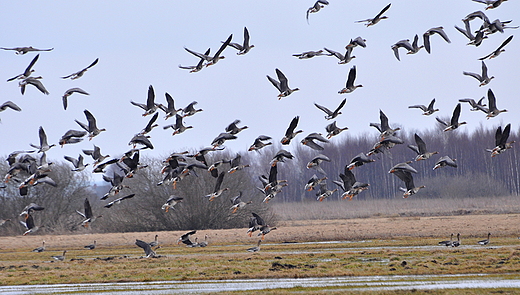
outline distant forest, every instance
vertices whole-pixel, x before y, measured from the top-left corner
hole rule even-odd
[[[379,132],[374,132],[356,136],[344,132],[327,143],[323,143],[324,150],[317,151],[299,143],[300,135],[288,147],[276,142],[256,152],[241,151],[242,163],[252,166],[232,174],[226,174],[222,186],[230,189],[211,202],[205,196],[213,191],[216,180],[207,172],[201,169],[177,183],[176,190],[170,185],[157,185],[163,178],[161,171],[164,159],[146,157],[146,150],[142,150],[140,162],[149,166],[140,170],[131,178],[126,178],[123,183],[129,187],[122,190],[116,197],[134,193],[136,196],[110,208],[102,208],[108,202],[100,200],[100,196],[108,191],[111,186],[91,185],[90,168],[82,172],[72,172],[70,163],[57,160],[49,174],[57,183],[57,187],[42,184],[31,188],[26,196],[19,196],[17,182],[9,181],[5,188],[0,189],[0,219],[10,218],[11,222],[0,227],[0,234],[17,235],[23,233],[23,227],[18,223],[20,211],[28,204],[34,202],[46,208],[34,214],[35,223],[43,225],[42,233],[65,233],[83,231],[108,232],[147,231],[247,227],[252,212],[260,214],[269,222],[275,220],[269,206],[276,203],[305,202],[316,201],[316,191],[305,191],[304,186],[313,174],[322,177],[316,170],[306,168],[307,163],[318,154],[324,154],[333,161],[320,164],[327,176],[327,188],[338,188],[332,181],[337,179],[351,159],[361,152],[368,152],[379,139]],[[439,129],[417,133],[425,142],[429,151],[440,152],[427,160],[410,163],[419,172],[413,175],[416,186],[423,185],[427,186],[409,198],[462,198],[519,195],[520,189],[518,150],[516,146],[493,158],[486,150],[495,147],[495,129],[486,129],[482,127],[472,132],[460,130],[443,132]],[[375,161],[352,170],[358,181],[371,184],[369,189],[359,194],[352,202],[361,199],[403,198],[399,187],[404,187],[404,183],[388,171],[397,163],[413,160],[416,154],[406,146],[414,143],[414,131],[400,130],[397,134],[404,142],[385,152],[370,157]],[[265,196],[257,188],[262,186],[258,176],[269,174],[271,158],[282,148],[289,150],[295,158],[278,164],[278,179],[286,179],[288,184],[269,204],[261,203]],[[104,215],[91,225],[92,229],[85,229],[80,226],[82,219],[75,211],[83,211],[84,198],[89,198],[95,215]],[[206,154],[208,163],[235,157],[236,152],[226,149]],[[236,196],[242,191],[242,200],[253,202],[232,215],[230,199]],[[458,168],[446,167],[433,170],[436,161],[444,155],[457,160]],[[160,208],[172,194],[185,199],[167,213]],[[323,202],[338,201],[341,194],[341,189]],[[1,162],[0,173],[5,174],[9,168],[6,162]],[[509,140],[515,139],[518,133],[512,131]],[[227,171],[230,164],[225,164],[219,171]]]

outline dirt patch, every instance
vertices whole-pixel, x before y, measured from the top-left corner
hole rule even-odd
[[[460,233],[465,237],[485,238],[490,231],[493,237],[507,237],[520,235],[515,225],[520,223],[520,214],[500,214],[498,215],[474,215],[452,216],[418,217],[398,217],[322,220],[298,221],[284,221],[277,224],[277,230],[272,231],[265,239],[271,242],[293,242],[339,240],[351,240],[400,238],[405,237],[449,237],[450,233]],[[123,247],[134,244],[136,239],[153,242],[155,234],[159,234],[159,242],[163,245],[176,245],[178,238],[187,231],[166,231],[164,232],[141,232],[94,234],[89,233],[65,235],[34,235],[10,237],[1,237],[0,242],[0,249],[4,250],[13,249],[35,248],[41,245],[42,240],[46,241],[47,250],[56,250],[82,248],[96,240],[98,247],[103,248]],[[247,228],[240,229],[212,230],[198,230],[196,235],[201,241],[207,233],[209,243],[220,244],[250,244],[260,237],[255,236],[251,238],[246,234]]]

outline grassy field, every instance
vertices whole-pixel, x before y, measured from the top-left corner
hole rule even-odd
[[[204,248],[189,248],[175,243],[182,232],[95,234],[52,236],[29,236],[3,237],[0,241],[0,281],[5,285],[69,283],[216,279],[349,276],[415,274],[458,274],[479,273],[502,274],[518,273],[520,269],[520,241],[517,237],[516,225],[520,220],[520,214],[499,214],[493,215],[438,216],[428,217],[397,217],[296,221],[279,222],[278,229],[267,235],[259,253],[250,253],[245,250],[255,245],[258,237],[248,237],[245,229],[198,231],[196,235],[200,240],[207,234],[209,238],[209,246]],[[161,248],[157,250],[158,258],[140,258],[145,253],[134,244],[136,238],[151,242],[155,234],[159,235]],[[461,232],[463,245],[457,248],[438,246],[438,242],[447,238],[452,231]],[[492,232],[490,245],[478,246],[477,241],[486,238],[487,232]],[[30,251],[40,245],[42,240],[46,241],[47,250],[39,254]],[[51,255],[60,255],[63,250],[68,250],[65,261],[52,261]],[[99,246],[93,250],[84,250],[83,246],[91,243],[95,239]]]

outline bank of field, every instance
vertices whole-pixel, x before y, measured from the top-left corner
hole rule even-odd
[[[188,248],[183,245],[177,245],[177,239],[185,231],[98,234],[52,235],[4,237],[0,240],[0,282],[8,285],[95,282],[109,282],[216,279],[284,277],[350,276],[414,274],[515,273],[520,272],[520,241],[517,237],[520,214],[483,214],[479,215],[412,217],[381,217],[323,220],[289,220],[277,222],[278,229],[266,236],[259,253],[250,253],[245,250],[255,245],[259,237],[246,235],[247,229],[211,230],[197,231],[196,237],[202,240],[205,234],[209,235],[209,246],[204,248]],[[152,241],[157,233],[161,247],[157,251],[159,258],[140,258],[144,252],[134,244],[135,239]],[[461,232],[462,246],[457,248],[438,246],[438,241],[448,239],[451,232]],[[51,255],[59,255],[67,249],[66,261],[51,262]],[[492,233],[490,245],[478,246],[477,241],[485,238],[488,232]],[[30,251],[41,245],[42,240],[46,241],[46,252],[36,253]],[[84,245],[91,244],[95,239],[99,247],[93,250],[83,250]]]

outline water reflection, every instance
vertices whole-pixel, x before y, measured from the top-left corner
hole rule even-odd
[[[80,293],[86,294],[91,293],[114,294],[170,294],[193,293],[197,294],[206,293],[273,289],[302,287],[307,288],[331,288],[348,291],[416,290],[462,289],[497,288],[520,288],[520,280],[515,277],[507,278],[481,274],[465,274],[463,275],[425,275],[403,276],[378,276],[344,277],[308,278],[296,279],[291,278],[279,279],[216,280],[186,281],[172,281],[137,283],[72,284],[19,286],[0,286],[0,294],[7,294]]]

